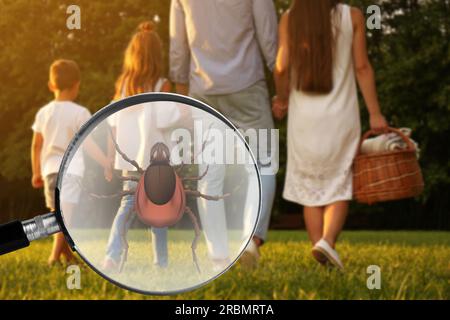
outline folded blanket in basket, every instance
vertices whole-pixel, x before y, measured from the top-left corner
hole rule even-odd
[[[373,138],[367,139],[363,142],[361,149],[361,154],[368,154],[381,152],[388,151],[402,150],[407,148],[407,144],[398,134],[394,133],[386,133]],[[399,130],[403,133],[410,138],[412,130],[408,128],[400,128]],[[410,139],[414,145],[416,149],[417,158],[421,157],[420,156],[420,150],[418,144],[414,140]]]

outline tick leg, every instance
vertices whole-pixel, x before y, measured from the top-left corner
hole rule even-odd
[[[194,164],[195,158],[201,154],[204,150],[206,146],[207,142],[209,138],[210,130],[212,126],[212,124],[208,127],[208,131],[207,138],[203,141],[201,150],[195,155],[193,151],[192,150],[191,159],[191,163],[189,164]],[[183,161],[180,165],[176,166],[176,170],[178,174],[183,170],[186,165]]]
[[[202,175],[195,177],[186,177],[182,179],[183,183],[185,181],[198,181],[203,179],[206,175],[208,173],[209,165],[207,165],[207,166],[204,173]]]
[[[126,176],[117,176],[117,178],[121,181],[125,182],[126,181],[130,181],[139,182],[140,179],[138,177]]]
[[[191,246],[193,259],[195,265],[198,272],[199,273],[201,273],[199,266],[197,257],[196,252],[198,241],[201,234],[201,233],[197,217],[196,216],[189,207],[186,206],[186,212],[189,216],[193,224],[195,233],[195,236]]]
[[[194,155],[194,153],[192,153],[191,160],[191,164],[194,164],[195,158],[199,156],[204,150],[205,148],[207,143],[210,136],[211,126],[212,128],[213,124],[210,124],[207,130],[207,135],[205,140],[203,141],[201,150],[196,154],[198,155]]]
[[[134,195],[136,191],[137,190],[124,190],[115,194],[107,195],[101,195],[88,191],[86,187],[79,181],[78,180],[78,184],[82,190],[92,197],[99,199],[108,199],[118,197],[123,197],[129,195]]]
[[[180,165],[176,166],[175,166],[177,174],[180,174],[183,169],[184,169],[185,165],[185,164],[183,161]]]
[[[139,173],[144,173],[144,171],[138,164],[135,160],[131,160],[120,148],[116,141],[112,132],[111,128],[109,128],[110,137],[117,151],[125,161],[126,161],[136,168]]]
[[[200,198],[203,198],[207,200],[217,201],[225,198],[231,195],[228,193],[222,196],[213,196],[202,194],[201,192],[193,190],[186,189],[185,191],[186,195],[189,195]]]
[[[89,195],[95,198],[100,199],[108,199],[118,197],[122,197],[135,194],[136,190],[125,190],[115,194],[109,195],[101,195],[93,193],[89,193]]]

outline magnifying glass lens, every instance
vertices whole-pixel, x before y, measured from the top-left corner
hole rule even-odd
[[[159,101],[136,104],[122,109],[118,107],[94,120],[83,130],[70,148],[62,167],[58,184],[59,194],[59,207],[66,231],[75,244],[76,249],[84,260],[99,273],[120,286],[139,292],[156,294],[175,293],[193,289],[213,279],[228,269],[244,250],[254,231],[260,206],[260,181],[256,163],[243,138],[227,120],[207,106],[193,105],[188,99],[187,102]]]

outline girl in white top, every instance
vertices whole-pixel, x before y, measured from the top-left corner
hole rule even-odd
[[[280,45],[275,73],[277,88],[277,96],[274,100],[273,110],[275,117],[282,119],[288,110],[288,156],[285,186],[283,195],[285,199],[304,205],[304,217],[309,236],[313,244],[313,257],[321,263],[329,262],[340,268],[344,267],[334,247],[347,215],[348,203],[352,198],[352,164],[360,137],[360,118],[357,94],[356,79],[359,84],[369,111],[371,128],[377,131],[384,131],[387,127],[386,120],[381,113],[377,97],[373,71],[367,56],[365,33],[365,20],[361,11],[333,0],[309,1],[295,0],[290,10],[283,15],[280,25]]]
[[[162,44],[159,36],[153,29],[153,22],[145,22],[140,24],[137,31],[133,36],[126,50],[124,60],[122,73],[116,83],[116,90],[115,99],[120,99],[125,97],[148,92],[170,92],[171,86],[169,81],[161,77],[162,71]],[[154,143],[163,139],[162,134],[158,135],[156,131],[148,132],[155,127],[147,125],[156,118],[161,126],[169,125],[163,115],[155,114],[152,110],[157,110],[161,108],[146,108],[144,103],[120,111],[111,116],[108,120],[113,132],[114,138],[122,151],[144,168],[148,166],[149,162],[150,149]],[[123,197],[112,226],[103,266],[105,270],[116,270],[125,253],[126,244],[124,239],[132,221],[129,216],[134,216],[134,196]],[[166,267],[168,262],[167,253],[167,229],[152,228],[152,232],[154,256],[154,262],[161,267]],[[123,176],[137,175],[136,169],[118,155],[112,143],[109,147],[110,160],[115,164],[111,168],[122,171]],[[166,105],[163,113],[170,115],[171,119],[177,118],[176,113],[176,106]],[[127,190],[135,189],[136,183],[132,181],[125,181],[122,189]],[[105,176],[107,180],[112,180],[112,170],[105,170]],[[153,141],[149,142],[149,136]]]

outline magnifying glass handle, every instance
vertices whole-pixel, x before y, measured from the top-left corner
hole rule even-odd
[[[61,230],[54,213],[50,213],[38,216],[32,219],[21,222],[22,221],[14,221],[0,226],[0,255],[12,252],[29,246],[30,242],[34,240],[40,239],[61,231]]]
[[[30,242],[29,241],[26,235],[21,222],[19,221],[15,221],[0,226],[0,254],[2,255],[10,252],[15,251],[28,246]]]

